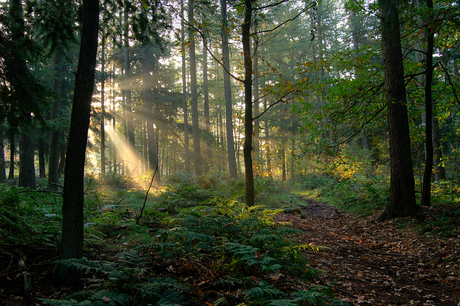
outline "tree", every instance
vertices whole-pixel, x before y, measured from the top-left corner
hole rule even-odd
[[[252,60],[250,50],[250,33],[253,7],[252,9],[252,0],[244,0],[244,22],[242,26],[242,41],[243,47],[244,69],[244,103],[245,107],[244,124],[244,146],[243,151],[245,168],[246,190],[245,192],[246,196],[246,205],[250,206],[254,206],[254,182],[252,156],[252,132],[253,126],[252,107]]]
[[[381,24],[382,44],[382,53],[384,61],[386,97],[386,104],[388,117],[389,137],[389,148],[391,173],[390,182],[390,196],[384,212],[380,219],[412,215],[417,212],[418,208],[415,199],[414,180],[411,156],[409,127],[407,109],[404,75],[404,70],[402,57],[399,24],[398,1],[388,0],[379,0],[380,20]]]
[[[222,29],[221,35],[222,39],[222,50],[223,64],[224,84],[225,106],[226,129],[227,139],[227,156],[229,171],[230,178],[237,178],[237,169],[235,151],[234,139],[233,130],[232,99],[230,77],[230,62],[229,51],[228,34],[227,5],[226,0],[220,0],[221,7]]]
[[[83,218],[84,196],[84,176],[85,156],[91,108],[91,101],[94,85],[99,19],[99,0],[83,0],[81,37],[80,52],[76,77],[73,101],[69,137],[66,159],[63,202],[62,238],[61,251],[61,259],[76,258],[81,258],[83,254]]]
[[[426,60],[425,83],[425,105],[426,123],[425,127],[426,131],[426,155],[425,170],[423,178],[423,185],[421,197],[421,205],[426,206],[430,206],[431,190],[431,180],[433,164],[433,112],[432,93],[433,71],[433,66],[434,32],[433,27],[431,24],[433,17],[433,0],[427,0],[427,7],[429,11],[429,25],[426,30],[427,41]]]
[[[181,59],[182,63],[181,67],[182,77],[182,100],[184,116],[184,154],[185,172],[190,174],[190,166],[189,147],[188,124],[187,86],[186,77],[186,70],[185,47],[185,40],[184,17],[184,0],[181,0],[181,33]]]
[[[194,0],[189,0],[188,7],[189,38],[190,42],[189,50],[190,62],[190,84],[191,96],[190,100],[192,112],[192,123],[193,129],[192,133],[193,137],[193,145],[194,167],[196,175],[201,175],[201,161],[200,138],[200,133],[198,113],[198,103],[197,80],[196,58],[195,45],[195,38],[193,25],[194,21]]]

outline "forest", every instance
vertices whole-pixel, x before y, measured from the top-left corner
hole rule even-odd
[[[449,0],[71,0],[0,0],[0,305],[444,305],[460,305],[460,98],[460,4]]]

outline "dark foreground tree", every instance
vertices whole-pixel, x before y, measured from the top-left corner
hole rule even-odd
[[[390,168],[391,168],[390,189],[390,196],[385,210],[381,217],[383,219],[411,215],[417,212],[418,208],[415,198],[414,180],[411,156],[409,126],[408,121],[404,75],[400,35],[398,9],[398,1],[390,0],[379,0],[379,5],[381,22],[382,44],[382,51],[384,62],[387,114],[388,112],[389,140]]]
[[[85,156],[90,118],[91,102],[94,86],[99,16],[99,0],[83,0],[83,21],[81,35],[81,41],[78,68],[76,77],[71,119],[65,169],[64,191],[63,198],[62,244],[61,247],[61,259],[78,258],[82,258],[83,248],[83,217],[84,195],[84,174]]]
[[[250,35],[252,12],[252,0],[245,0],[244,4],[245,8],[244,22],[242,26],[242,36],[243,52],[245,73],[244,76],[244,102],[245,106],[244,129],[244,133],[245,137],[243,150],[245,167],[246,189],[246,204],[249,206],[253,206],[255,201],[254,196],[254,182],[252,156],[252,137],[253,129],[252,120],[253,122],[252,113],[252,61],[250,51]]]

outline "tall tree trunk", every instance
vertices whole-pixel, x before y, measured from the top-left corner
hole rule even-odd
[[[433,17],[433,0],[427,0],[427,8],[430,10],[429,15],[429,24],[426,30],[427,34],[427,42],[425,82],[425,106],[426,120],[425,131],[426,135],[425,139],[426,147],[426,157],[421,198],[421,206],[431,206],[431,180],[433,164],[433,145],[432,120],[433,116],[432,97],[433,66],[434,33],[431,24]]]
[[[155,137],[153,104],[152,89],[152,81],[150,76],[150,72],[152,70],[148,45],[144,45],[142,51],[143,82],[144,84],[145,108],[145,113],[147,124],[147,137],[149,170],[155,171],[159,165],[158,152],[157,143]],[[156,185],[160,182],[158,172],[155,178]]]
[[[265,141],[266,161],[266,171],[268,176],[272,178],[272,171],[271,152],[270,136],[269,129],[269,122],[267,117],[266,116],[264,123],[265,137]],[[267,101],[265,97],[263,104],[264,104],[264,111],[268,110],[267,109]]]
[[[398,2],[393,0],[379,0],[379,5],[381,20],[382,44],[382,51],[384,62],[386,95],[388,116],[389,136],[389,148],[391,173],[390,184],[390,196],[385,210],[380,219],[411,215],[417,212],[418,208],[415,200],[414,179],[412,166],[409,129],[404,78],[404,74],[399,25],[398,7]]]
[[[436,107],[434,103],[433,105],[433,136],[434,158],[435,180],[438,181],[445,180],[446,178],[446,174],[442,159],[443,157],[441,145],[441,132],[440,132],[438,120],[435,114],[436,110]]]
[[[124,5],[124,61],[125,81],[124,85],[125,101],[126,118],[127,130],[127,135],[128,141],[132,148],[135,149],[134,128],[134,121],[132,109],[131,84],[131,72],[129,42],[129,12],[130,2],[129,0],[125,0]],[[130,166],[134,167],[137,165],[132,165]]]
[[[208,171],[211,166],[212,158],[212,141],[210,135],[210,118],[209,101],[208,78],[208,61],[207,57],[208,57],[206,48],[207,40],[206,35],[203,38],[203,82],[202,87],[203,85],[204,107],[205,125],[206,135],[206,160],[207,158],[206,167]]]
[[[105,72],[105,31],[103,26],[101,30],[102,31],[101,36],[102,41],[101,44],[101,71],[102,75],[101,86],[101,121],[100,125],[101,149],[101,174],[104,178],[106,167],[106,157],[105,126],[105,81],[106,77]]]
[[[5,146],[4,145],[4,132],[3,119],[0,123],[0,144],[1,148],[0,155],[0,183],[6,181],[6,165],[4,151]]]
[[[255,50],[253,67],[254,73],[254,80],[253,84],[254,90],[254,118],[257,118],[259,115],[259,79],[258,56],[258,46],[259,42],[257,34],[254,39],[254,50]],[[257,156],[259,153],[259,130],[260,126],[259,119],[254,119],[254,151]],[[257,31],[257,27],[255,27],[255,31]]]
[[[245,8],[245,15],[244,22],[242,26],[242,36],[243,52],[245,73],[244,76],[244,103],[245,107],[244,126],[244,133],[245,137],[243,151],[245,168],[246,190],[246,205],[250,206],[254,206],[254,183],[252,157],[252,134],[253,130],[252,119],[252,62],[250,51],[250,33],[252,14],[252,0],[244,0]]]
[[[9,141],[10,145],[10,151],[9,170],[8,179],[10,180],[14,180],[15,159],[16,150],[15,137],[15,131],[18,128],[10,125]]]
[[[191,170],[190,167],[189,147],[188,124],[188,116],[187,89],[186,70],[185,47],[185,38],[184,15],[184,3],[183,5],[184,0],[181,0],[181,40],[182,44],[181,44],[182,76],[182,99],[184,118],[184,154],[185,172],[189,174]]]
[[[40,134],[37,140],[37,145],[39,160],[39,177],[42,178],[46,178],[46,174],[45,157],[45,148],[42,130],[40,130]]]
[[[235,151],[234,146],[233,127],[232,104],[231,86],[229,73],[230,71],[229,45],[228,40],[228,31],[229,31],[227,23],[227,5],[226,0],[220,0],[221,7],[222,29],[221,35],[222,37],[222,50],[223,62],[224,86],[225,104],[225,108],[227,148],[227,157],[228,161],[229,173],[230,178],[237,178],[237,169]]]
[[[66,162],[63,199],[63,208],[61,254],[61,259],[77,258],[81,258],[83,254],[83,221],[84,193],[84,175],[85,157],[91,107],[91,101],[94,85],[96,58],[98,39],[99,15],[99,0],[83,0],[83,12],[81,36],[80,52],[75,84]]]
[[[20,139],[19,150],[20,154],[19,167],[19,186],[24,187],[28,187],[32,189],[36,189],[36,181],[34,161],[34,143],[31,131],[23,130],[20,134]]]
[[[190,66],[190,82],[191,96],[190,100],[192,112],[193,141],[193,145],[194,167],[196,175],[201,175],[201,163],[200,140],[200,131],[198,113],[198,103],[197,80],[196,58],[195,45],[195,38],[193,26],[189,26],[189,36],[190,44],[189,48]],[[192,25],[194,21],[194,0],[189,0],[188,7],[188,19],[189,25]]]
[[[58,191],[58,183],[59,175],[58,171],[59,167],[60,147],[60,129],[57,125],[57,120],[60,115],[60,104],[62,84],[62,70],[63,54],[59,49],[55,51],[53,58],[54,70],[54,76],[52,88],[53,91],[56,96],[52,99],[51,104],[51,120],[54,121],[54,126],[51,132],[50,137],[49,151],[48,168],[48,189],[51,191]]]

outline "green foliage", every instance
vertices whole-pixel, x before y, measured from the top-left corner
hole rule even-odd
[[[61,216],[61,209],[62,201],[60,197],[54,194],[44,193],[5,184],[0,184],[0,241],[3,243],[48,243],[55,244],[59,236],[59,232]]]
[[[67,268],[71,268],[81,272],[92,280],[93,289],[89,290],[84,290],[71,295],[63,300],[57,300],[43,299],[41,300],[50,305],[142,305],[153,303],[157,305],[181,305],[184,300],[182,293],[187,287],[170,278],[160,278],[146,277],[149,273],[147,256],[142,255],[141,249],[133,249],[131,251],[120,253],[116,262],[110,262],[90,261],[85,258],[64,260],[58,261],[59,264],[63,265]]]
[[[329,203],[354,214],[365,216],[370,214],[377,209],[382,209],[388,200],[389,190],[389,185],[385,177],[375,177],[355,176],[351,178],[332,181],[325,186],[320,192],[320,196],[325,198]]]

